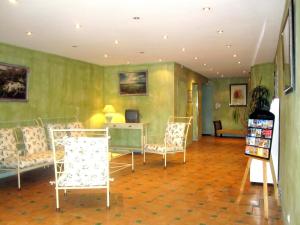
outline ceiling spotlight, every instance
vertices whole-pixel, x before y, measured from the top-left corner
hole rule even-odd
[[[104,58],[108,58],[108,54],[104,54]]]
[[[118,42],[120,41],[116,40],[115,39],[114,44],[118,45],[120,43]]]
[[[226,44],[225,47],[230,48],[233,46],[229,44]]]
[[[194,60],[198,60],[198,57],[194,57]]]
[[[221,29],[220,29],[218,30],[217,31],[218,34],[223,34],[225,32]]]
[[[241,64],[241,62],[239,61],[236,63]]]
[[[157,60],[160,62],[162,62],[162,59]]]
[[[165,39],[168,39],[168,35],[164,35],[163,38],[163,39],[167,40]]]
[[[182,48],[182,52],[185,52],[186,49],[184,48]]]
[[[245,70],[243,70],[244,75],[247,71]]]
[[[237,56],[237,54],[233,54],[233,57],[236,58]]]
[[[75,26],[76,30],[77,29],[83,28],[82,27],[78,22]]]
[[[205,64],[204,62],[203,66],[207,66],[206,62]]]
[[[131,18],[135,20],[140,20],[140,17],[139,16],[135,16]]]
[[[126,64],[130,64],[130,61],[127,61]]]
[[[216,72],[217,75],[219,75],[219,72]]]
[[[19,2],[16,0],[10,0],[8,1],[12,4],[17,4]]]
[[[221,75],[222,79],[224,76],[222,73]]]
[[[212,9],[209,7],[203,7],[202,10],[206,12],[210,11]]]
[[[27,37],[28,36],[31,36],[33,34],[31,33],[33,32],[30,31],[26,32]]]

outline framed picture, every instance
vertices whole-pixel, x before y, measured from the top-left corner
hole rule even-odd
[[[0,101],[27,101],[28,97],[28,78],[29,70],[27,67],[2,63],[0,61]]]
[[[294,24],[294,1],[290,0],[290,3],[286,19],[282,33],[283,59],[283,71],[284,93],[287,94],[294,90],[295,86],[295,40],[294,33],[295,29]]]
[[[230,84],[230,106],[247,106],[247,84]]]
[[[148,72],[146,71],[140,71],[138,72],[120,72],[119,75],[119,87],[120,95],[147,95],[148,88],[147,85],[147,78]]]

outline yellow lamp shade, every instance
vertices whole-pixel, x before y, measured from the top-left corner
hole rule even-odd
[[[115,110],[113,106],[111,105],[105,105],[104,109],[103,110],[104,113],[115,113]]]

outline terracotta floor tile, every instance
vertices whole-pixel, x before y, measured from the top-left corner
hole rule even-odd
[[[182,164],[182,154],[178,154],[168,157],[167,169],[163,169],[162,158],[156,155],[147,154],[147,164],[142,163],[142,155],[135,155],[135,173],[128,169],[112,175],[115,181],[111,183],[111,207],[106,209],[106,196],[104,190],[75,190],[69,191],[67,197],[60,193],[60,201],[61,211],[55,212],[55,196],[54,187],[49,184],[49,180],[54,180],[53,168],[43,169],[29,172],[22,175],[22,191],[17,191],[16,186],[16,176],[0,180],[0,225],[38,224],[61,225],[69,224],[102,225],[110,224],[115,225],[204,225],[282,225],[281,214],[281,208],[277,206],[273,193],[273,187],[269,185],[269,220],[263,219],[263,198],[261,185],[247,183],[246,187],[239,204],[236,203],[242,178],[247,161],[243,153],[245,141],[241,139],[204,137],[199,141],[194,143],[187,149],[187,164]],[[118,160],[129,161],[130,157],[123,157]]]

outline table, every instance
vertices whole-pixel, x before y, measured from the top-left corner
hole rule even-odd
[[[122,146],[109,146],[109,150],[111,154],[111,163],[110,161],[111,174],[129,167],[131,167],[132,171],[134,171],[134,152],[136,151],[137,147]],[[148,123],[107,123],[104,125],[110,129],[123,129],[140,130],[141,137],[141,145],[140,147],[142,154],[144,150],[144,143],[148,143],[146,142],[147,136],[147,129]],[[128,154],[131,154],[131,163],[115,162],[112,160]]]

